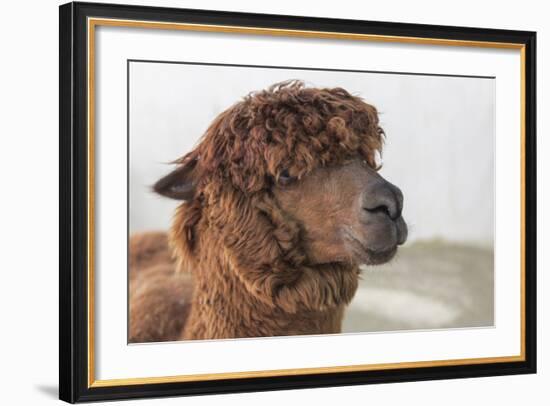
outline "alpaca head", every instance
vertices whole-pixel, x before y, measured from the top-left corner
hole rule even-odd
[[[176,169],[155,184],[156,193],[183,201],[176,213],[172,229],[172,241],[181,263],[194,272],[208,273],[206,253],[217,242],[218,263],[228,263],[231,272],[235,272],[250,294],[267,304],[291,312],[301,309],[317,310],[350,302],[357,286],[358,265],[383,263],[391,259],[399,245],[406,241],[407,229],[401,214],[403,202],[401,191],[378,175],[376,157],[381,151],[384,133],[378,124],[378,116],[375,108],[340,88],[329,89],[307,88],[300,82],[287,82],[250,95],[220,114],[208,129],[196,148],[178,160]]]

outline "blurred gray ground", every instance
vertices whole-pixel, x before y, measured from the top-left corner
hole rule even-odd
[[[413,243],[400,248],[396,257],[390,263],[374,267],[365,267],[362,273],[360,285],[355,297],[347,310],[343,328],[343,332],[356,332],[446,328],[492,326],[494,318],[493,263],[493,250],[474,246],[463,245],[434,240]]]

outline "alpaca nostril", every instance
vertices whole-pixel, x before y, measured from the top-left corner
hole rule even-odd
[[[366,200],[363,204],[363,208],[366,212],[374,214],[381,213],[387,216],[393,220],[397,220],[401,215],[401,210],[402,206],[400,205],[398,200],[392,191],[386,190],[382,193],[378,193]]]
[[[374,180],[371,180],[366,183],[366,187],[362,197],[362,207],[368,214],[382,213],[394,221],[400,218],[403,207],[403,194],[399,188],[377,175]]]
[[[372,208],[364,208],[365,211],[372,213],[382,213],[390,217],[391,217],[389,208],[387,206],[383,205],[379,205],[379,206]]]

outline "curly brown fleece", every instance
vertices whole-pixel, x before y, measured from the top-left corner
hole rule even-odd
[[[274,198],[272,190],[282,174],[299,179],[320,166],[336,166],[350,159],[360,158],[376,168],[376,153],[382,149],[383,135],[375,108],[340,88],[307,88],[299,80],[275,85],[266,90],[252,93],[217,117],[194,150],[176,161],[178,168],[156,184],[155,189],[162,194],[175,197],[180,193],[187,193],[185,200],[176,211],[170,237],[180,271],[193,273],[195,286],[190,313],[182,337],[198,339],[340,332],[344,306],[353,298],[357,286],[357,265],[341,263],[315,264],[308,257],[302,245],[302,227],[281,209]]]

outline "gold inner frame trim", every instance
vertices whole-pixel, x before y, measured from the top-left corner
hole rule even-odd
[[[161,22],[99,18],[88,18],[87,26],[88,118],[88,268],[87,272],[88,300],[88,388],[148,384],[172,383],[196,381],[209,381],[223,379],[234,379],[322,374],[396,369],[484,364],[525,361],[525,163],[525,107],[525,44],[515,43],[459,40],[349,33],[234,26]],[[520,80],[521,92],[520,111],[521,163],[521,230],[520,309],[520,337],[521,343],[520,354],[511,356],[389,363],[272,370],[256,371],[230,372],[152,377],[95,380],[95,319],[94,315],[95,297],[94,258],[95,220],[95,167],[95,30],[96,26],[126,27],[201,32],[230,33],[235,34],[363,41],[425,45],[490,48],[520,50],[521,69]]]

